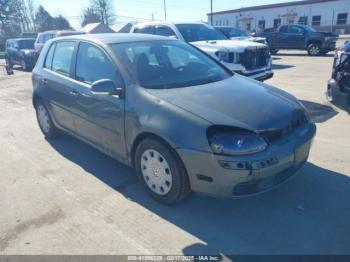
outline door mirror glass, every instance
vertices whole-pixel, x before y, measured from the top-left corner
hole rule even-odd
[[[109,79],[100,79],[102,80],[95,81],[91,86],[91,92],[95,95],[119,95],[117,91],[117,89],[113,81]]]

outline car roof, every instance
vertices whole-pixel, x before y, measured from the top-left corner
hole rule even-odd
[[[13,38],[11,39],[7,39],[7,41],[17,41],[26,40],[30,40],[34,41],[37,39],[33,38]]]
[[[145,34],[141,34],[119,33],[104,33],[102,34],[91,34],[79,35],[67,36],[53,39],[52,41],[58,41],[64,39],[81,40],[85,40],[93,42],[107,44],[119,43],[136,42],[147,41],[168,40],[172,40],[177,41],[174,39],[169,39],[171,38],[161,36]]]
[[[63,33],[78,32],[79,31],[71,30],[50,30],[46,31],[40,32],[40,34],[50,34],[48,33],[52,34]]]
[[[175,22],[159,21],[153,21],[151,22],[144,22],[135,24],[135,26],[139,26],[156,25],[166,25],[170,26],[182,24],[206,24],[202,22],[184,22],[186,21],[180,22]]]

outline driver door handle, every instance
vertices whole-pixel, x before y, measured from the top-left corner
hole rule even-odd
[[[74,90],[73,90],[68,93],[72,96],[78,96],[80,93]]]

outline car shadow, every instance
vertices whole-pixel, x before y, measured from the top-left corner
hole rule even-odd
[[[170,206],[161,205],[149,197],[138,180],[133,170],[108,157],[74,138],[64,135],[60,139],[49,141],[53,148],[68,160],[80,166],[88,173],[103,181],[106,185],[118,191],[131,201],[135,202],[185,231],[198,239],[198,243],[182,247],[183,254],[222,254],[222,256],[238,254],[350,254],[350,207],[349,203],[350,195],[350,180],[349,176],[323,168],[311,163],[306,163],[294,178],[287,183],[272,191],[253,197],[238,199],[221,199],[199,194],[194,194],[186,200],[176,205]]]
[[[309,101],[301,100],[300,101],[305,107],[309,113],[312,119],[315,123],[322,123],[327,121],[333,117],[338,114],[338,112],[334,110],[331,106],[323,104],[321,104]]]
[[[281,70],[295,67],[294,65],[290,65],[278,64],[272,64],[272,69],[275,70]]]

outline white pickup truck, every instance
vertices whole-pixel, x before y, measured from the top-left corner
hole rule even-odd
[[[236,40],[227,39],[223,34],[207,24],[196,22],[186,23],[152,22],[149,22],[136,24],[132,27],[130,33],[152,34],[175,38],[185,41],[197,47],[220,61],[231,70],[240,74],[262,81],[272,78],[273,74],[271,67],[272,61],[268,47],[263,44],[250,41]]]

